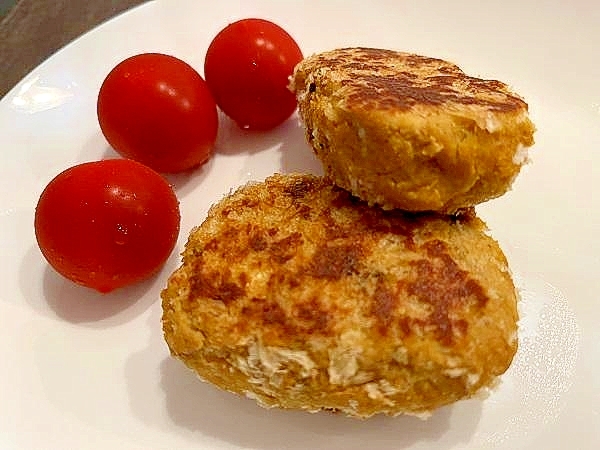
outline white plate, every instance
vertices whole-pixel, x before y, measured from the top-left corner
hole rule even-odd
[[[600,238],[600,65],[598,58],[600,5],[587,0],[569,2],[505,1],[333,1],[319,4],[303,1],[229,1],[208,2],[159,0],[146,4],[99,27],[63,49],[31,73],[0,102],[0,258],[0,449],[208,449],[241,448],[266,449],[471,449],[598,448],[600,441]],[[379,417],[363,422],[332,415],[261,409],[252,403],[199,382],[181,364],[170,358],[161,334],[159,292],[170,272],[179,264],[178,256],[190,228],[202,221],[210,204],[249,179],[260,179],[276,171],[320,171],[294,118],[269,134],[245,135],[225,121],[221,127],[216,158],[190,176],[173,177],[182,206],[182,231],[177,250],[156,279],[103,297],[64,281],[48,268],[34,242],[33,213],[40,191],[55,174],[74,164],[112,154],[101,134],[95,116],[96,95],[103,78],[116,63],[130,55],[146,51],[170,52],[202,70],[204,52],[216,32],[232,20],[252,16],[275,20],[295,36],[305,53],[352,45],[385,47],[450,59],[472,74],[505,80],[526,98],[538,129],[532,164],[525,168],[511,193],[478,208],[507,254],[522,294],[520,349],[501,386],[486,400],[468,400],[438,411],[430,420]]]

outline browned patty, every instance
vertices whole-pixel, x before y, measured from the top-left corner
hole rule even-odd
[[[244,186],[212,207],[206,220],[190,234],[183,256],[183,265],[172,274],[162,295],[164,335],[172,354],[198,373],[201,378],[227,390],[256,399],[261,405],[309,410],[334,409],[359,418],[377,414],[424,414],[438,407],[470,396],[493,383],[508,367],[517,348],[516,327],[516,293],[503,253],[471,209],[456,217],[431,214],[413,214],[370,207],[321,177],[298,175],[275,175],[260,183]]]
[[[326,173],[335,183],[372,204],[378,204],[388,209],[397,208],[413,211],[428,210],[451,213],[501,195],[508,190],[527,158],[526,149],[533,144],[534,127],[528,116],[528,105],[503,82],[467,76],[457,65],[443,60],[388,50],[365,48],[344,48],[313,55],[298,63],[290,87],[297,94],[300,116],[305,125],[307,139],[322,162]]]

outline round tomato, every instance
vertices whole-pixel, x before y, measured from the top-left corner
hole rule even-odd
[[[157,271],[164,263],[174,248],[179,233],[180,217],[178,201],[171,187],[163,177],[151,169],[135,161],[124,159],[114,159],[81,164],[68,169],[53,179],[43,191],[36,207],[34,224],[37,241],[44,256],[53,268],[68,279],[101,292],[106,292],[145,279]]]
[[[262,19],[244,19],[229,25],[220,32],[211,43],[206,54],[204,69],[205,78],[219,107],[242,128],[268,130],[282,123],[293,113],[296,107],[295,95],[288,89],[289,79],[296,64],[302,60],[302,53],[298,45],[288,33],[276,24]]]
[[[177,172],[192,168],[204,162],[211,156],[217,134],[218,122],[216,104],[205,81],[191,66],[177,58],[162,54],[148,53],[130,57],[119,64],[108,74],[100,89],[97,104],[97,112],[101,130],[111,146],[124,157],[136,160],[160,172]]]

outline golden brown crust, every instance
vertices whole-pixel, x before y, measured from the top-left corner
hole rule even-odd
[[[442,405],[473,395],[507,369],[516,350],[516,295],[504,256],[472,210],[456,217],[383,211],[366,205],[324,179],[308,175],[274,175],[262,183],[245,186],[212,207],[205,222],[191,233],[183,255],[183,265],[172,275],[162,295],[164,335],[172,353],[207,380],[227,390],[253,397],[262,405],[312,410],[335,409],[360,418],[375,414],[424,413]]]
[[[339,185],[372,204],[413,211],[453,212],[461,208],[472,206],[505,193],[527,159],[525,150],[533,144],[534,127],[528,117],[528,105],[503,83],[495,80],[484,80],[466,75],[458,66],[443,60],[388,50],[364,48],[345,48],[310,56],[297,66],[290,87],[297,95],[300,115],[306,127],[307,139],[322,162],[326,173]]]

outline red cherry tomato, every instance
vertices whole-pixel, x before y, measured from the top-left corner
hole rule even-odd
[[[160,268],[173,250],[179,231],[180,217],[178,201],[172,189],[165,179],[153,170],[135,161],[124,159],[114,159],[81,164],[67,169],[52,180],[43,191],[36,207],[34,224],[37,241],[44,256],[53,268],[68,279],[101,292],[106,292],[147,278]]]
[[[211,156],[217,134],[218,122],[216,104],[205,81],[191,66],[175,57],[153,53],[135,55],[123,61],[110,72],[100,88],[97,105],[97,112],[101,130],[111,146],[124,157],[136,160],[160,172],[177,172],[192,168],[204,162]]]
[[[244,19],[229,25],[220,32],[211,43],[206,54],[204,70],[206,80],[217,103],[223,112],[235,121],[240,127],[259,130],[268,130],[282,123],[293,113],[296,107],[295,95],[288,89],[289,79],[296,64],[302,60],[302,53],[298,45],[288,33],[276,24],[262,19]]]

